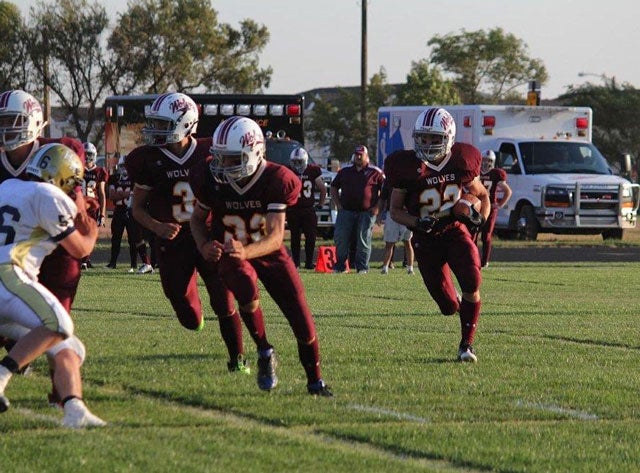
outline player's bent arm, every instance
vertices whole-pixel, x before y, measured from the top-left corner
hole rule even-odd
[[[101,217],[106,215],[106,183],[103,181],[98,183],[97,192],[98,200],[100,207],[100,213]]]
[[[278,250],[282,245],[284,240],[285,226],[285,212],[269,212],[266,216],[266,235],[259,241],[251,243],[244,247],[246,259],[251,259],[266,255]]]
[[[393,188],[390,199],[390,216],[395,222],[408,227],[414,227],[417,217],[410,215],[404,207],[405,195],[406,191],[397,188]]]
[[[501,209],[508,202],[512,195],[512,190],[508,184],[504,181],[499,181],[498,184],[499,188],[502,190],[503,194],[502,199],[498,200],[498,205]]]
[[[488,191],[487,190],[480,180],[479,177],[475,177],[471,182],[466,185],[468,192],[476,196],[481,202],[481,206],[480,213],[485,221],[487,219],[491,211],[491,205]]]
[[[209,240],[207,231],[206,220],[209,214],[209,210],[202,208],[197,202],[193,210],[190,220],[190,224],[191,232],[198,250],[202,252],[201,248]]]
[[[80,259],[90,255],[94,248],[98,234],[97,226],[94,224],[88,227],[88,234],[83,234],[77,229],[72,232],[59,242],[62,247],[73,257],[77,259]]]
[[[318,176],[315,180],[315,187],[318,189],[319,193],[319,198],[318,205],[322,206],[325,204],[327,195],[326,186],[325,186],[321,176]]]
[[[160,223],[149,214],[147,210],[147,204],[149,199],[150,191],[136,185],[133,192],[132,206],[131,208],[133,217],[139,224],[157,234],[159,233],[157,227]]]

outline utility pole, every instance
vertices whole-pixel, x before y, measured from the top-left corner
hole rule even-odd
[[[369,145],[366,143],[367,131],[367,0],[361,0],[362,4],[362,17],[361,21],[362,27],[361,52],[361,102],[360,106],[362,131],[365,141],[364,145]]]
[[[45,78],[44,89],[43,93],[44,117],[45,122],[49,122],[49,126],[45,127],[44,131],[44,135],[47,139],[51,137],[51,114],[50,91],[50,87],[48,82],[49,76],[49,65],[48,54],[44,55],[43,69],[43,73]],[[47,44],[47,40],[45,36],[43,40],[45,48],[45,51],[48,51]]]

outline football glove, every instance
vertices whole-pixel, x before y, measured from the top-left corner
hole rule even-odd
[[[480,212],[476,210],[473,206],[470,206],[470,214],[467,216],[458,216],[457,219],[462,222],[466,224],[472,232],[476,232],[481,229],[485,222],[484,218]]]
[[[421,218],[417,218],[412,229],[414,231],[420,232],[426,234],[431,232],[438,221],[436,217],[426,216]]]

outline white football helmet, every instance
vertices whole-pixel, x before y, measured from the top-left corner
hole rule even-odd
[[[85,153],[85,158],[87,167],[91,167],[95,164],[97,157],[97,150],[94,144],[88,142],[84,142],[83,146]]]
[[[167,144],[180,142],[186,137],[197,132],[198,114],[198,109],[194,101],[186,95],[181,93],[168,93],[160,96],[156,99],[150,107],[145,109],[146,126],[142,129],[142,133],[145,140],[146,144],[154,146],[162,146]]]
[[[450,152],[455,140],[456,128],[454,120],[450,113],[444,109],[440,108],[429,108],[421,113],[417,119],[413,130],[414,148],[418,158],[424,161],[432,163],[437,163],[446,157]],[[438,141],[437,143],[431,142],[434,138]]]
[[[11,151],[17,148],[35,141],[40,135],[42,130],[46,124],[40,103],[31,95],[21,90],[11,90],[0,94],[0,146],[6,150]]]
[[[485,174],[495,167],[496,156],[493,150],[487,150],[482,153],[481,172],[483,174]]]
[[[259,125],[254,121],[245,117],[233,116],[220,123],[213,134],[213,143],[210,150],[213,157],[210,166],[210,170],[215,178],[224,182],[236,181],[252,175],[256,172],[266,153],[266,145],[263,133]],[[236,158],[233,165],[228,162],[230,158]]]
[[[51,143],[42,147],[30,158],[26,168],[26,173],[43,181],[54,185],[62,190],[67,194],[71,194],[76,186],[82,185],[84,174],[84,166],[81,160],[73,150],[64,145],[57,143]]]
[[[307,151],[304,148],[300,147],[293,150],[290,155],[290,167],[294,170],[300,174],[304,172],[308,164],[309,156]]]

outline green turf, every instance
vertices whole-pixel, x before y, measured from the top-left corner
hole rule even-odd
[[[89,356],[83,369],[85,397],[91,409],[111,424],[105,429],[71,432],[55,426],[63,414],[45,405],[48,382],[44,360],[37,361],[32,377],[14,377],[6,391],[13,408],[0,416],[0,470],[4,472],[344,472],[377,471],[520,472],[640,472],[640,345],[638,279],[640,264],[534,264],[494,263],[483,274],[483,313],[476,342],[479,364],[461,364],[455,361],[460,326],[457,317],[439,316],[418,275],[410,276],[398,268],[385,277],[374,270],[367,275],[302,273],[320,336],[324,376],[336,394],[333,400],[306,395],[305,381],[291,330],[266,293],[263,300],[269,337],[279,353],[279,387],[272,393],[259,392],[253,375],[228,374],[226,352],[210,307],[206,309],[207,323],[202,333],[187,332],[179,325],[161,291],[158,275],[134,275],[123,270],[94,269],[84,273],[74,311],[77,333],[86,344]],[[253,345],[245,331],[246,350],[255,372]]]

